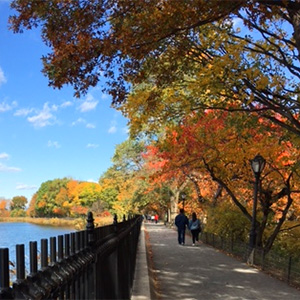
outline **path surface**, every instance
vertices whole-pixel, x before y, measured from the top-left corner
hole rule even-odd
[[[146,246],[151,259],[148,265],[150,271],[151,291],[151,299],[180,299],[185,300],[200,299],[207,300],[214,299],[231,300],[235,299],[280,300],[284,299],[293,300],[300,300],[300,291],[281,281],[259,271],[202,243],[193,247],[191,237],[186,234],[186,246],[178,245],[176,231],[168,228],[161,224],[145,224]]]

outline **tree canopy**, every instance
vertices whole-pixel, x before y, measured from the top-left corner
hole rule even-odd
[[[33,216],[42,217],[70,217],[85,215],[92,204],[103,201],[100,197],[100,193],[101,189],[99,184],[91,182],[83,182],[71,179],[72,178],[64,178],[62,179],[56,179],[43,182],[37,192],[32,198],[30,205],[29,214]]]
[[[87,92],[89,87],[97,85],[102,78],[106,78],[109,84],[108,90],[113,97],[113,103],[117,106],[125,101],[133,86],[140,97],[145,83],[149,86],[143,96],[144,102],[142,106],[151,119],[154,110],[165,118],[190,111],[210,107],[237,110],[259,111],[263,116],[299,135],[300,131],[298,96],[299,92],[299,57],[300,41],[299,22],[300,2],[291,0],[281,1],[254,0],[242,1],[181,1],[175,0],[163,1],[117,0],[69,1],[59,0],[55,1],[15,0],[11,5],[18,13],[10,18],[11,28],[16,32],[41,25],[43,39],[52,51],[43,57],[44,73],[48,76],[50,85],[60,88],[65,84],[73,85],[77,95]],[[164,102],[165,96],[171,86],[174,91],[173,102]],[[162,101],[167,109],[160,105]]]
[[[72,84],[78,97],[87,92],[89,88],[105,82],[104,89],[112,95],[112,104],[128,118],[132,137],[139,135],[139,140],[131,139],[117,146],[112,165],[101,177],[97,186],[66,179],[49,181],[43,184],[34,199],[34,206],[38,215],[83,214],[97,200],[106,202],[110,210],[121,215],[138,211],[144,208],[175,212],[183,190],[189,195],[185,205],[190,211],[201,210],[204,216],[212,209],[214,214],[230,207],[230,212],[223,217],[224,224],[232,217],[239,220],[239,230],[251,221],[252,185],[249,160],[259,153],[266,158],[267,164],[260,187],[258,213],[256,224],[258,244],[269,250],[282,228],[289,222],[296,222],[299,211],[299,153],[300,121],[299,117],[300,67],[300,2],[295,0],[239,0],[235,1],[205,0],[154,0],[150,1],[132,0],[86,0],[78,1],[52,0],[44,1],[26,0],[13,0],[11,4],[17,14],[10,18],[11,29],[17,32],[40,25],[42,37],[51,52],[43,57],[44,73],[48,76],[50,85],[59,89],[66,84]],[[145,143],[145,133],[153,138]]]
[[[16,196],[12,198],[10,206],[11,208],[11,210],[24,210],[28,201],[27,202],[27,198],[23,196]]]
[[[188,195],[207,211],[213,207],[224,207],[226,203],[235,206],[232,211],[240,210],[240,216],[249,221],[249,226],[252,219],[252,211],[253,175],[252,174],[249,161],[259,152],[267,161],[267,166],[261,180],[257,224],[258,239],[257,244],[264,247],[266,253],[270,249],[282,227],[286,221],[296,219],[299,213],[299,193],[300,189],[299,164],[299,146],[293,144],[289,141],[281,139],[283,128],[267,122],[257,114],[257,118],[250,117],[243,113],[235,113],[207,111],[201,119],[196,115],[187,117],[182,125],[168,129],[165,138],[156,143],[155,150],[156,163],[158,167],[155,176],[158,182],[173,178],[186,178],[185,190],[189,189]],[[149,148],[151,157],[154,150]],[[151,159],[151,163],[154,167],[155,160]]]

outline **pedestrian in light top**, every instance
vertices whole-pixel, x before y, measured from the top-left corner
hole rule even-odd
[[[189,229],[189,223],[188,219],[184,213],[184,210],[182,209],[180,209],[180,213],[175,217],[175,225],[177,226],[178,234],[178,243],[182,245],[186,244],[185,243],[185,231],[187,226]]]
[[[191,232],[192,236],[192,245],[194,246],[196,242],[198,242],[199,233],[201,232],[201,225],[200,221],[197,217],[195,212],[192,213],[192,218],[189,222],[189,228]]]

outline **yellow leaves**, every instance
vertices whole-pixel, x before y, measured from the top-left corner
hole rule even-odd
[[[256,85],[257,89],[262,90],[266,89],[269,83],[269,79],[265,76],[261,76],[256,83]]]
[[[71,208],[72,204],[68,201],[64,201],[62,205],[64,208]]]
[[[261,72],[258,68],[249,68],[244,71],[244,75],[247,80],[253,82],[257,90],[262,90],[266,89],[269,85],[270,84],[269,79],[267,76],[262,73]]]
[[[108,188],[113,187],[116,183],[116,178],[105,178],[101,180],[100,188],[100,192]]]

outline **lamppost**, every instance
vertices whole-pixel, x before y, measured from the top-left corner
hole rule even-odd
[[[255,176],[254,200],[253,205],[253,209],[251,227],[250,236],[250,240],[249,244],[252,249],[255,247],[256,241],[256,215],[257,201],[258,189],[260,178],[260,176],[265,166],[266,162],[264,158],[260,155],[256,155],[254,159],[250,160],[252,170]]]
[[[183,192],[181,193],[181,197],[183,204],[183,211],[185,207],[185,202],[186,196],[185,192]]]

